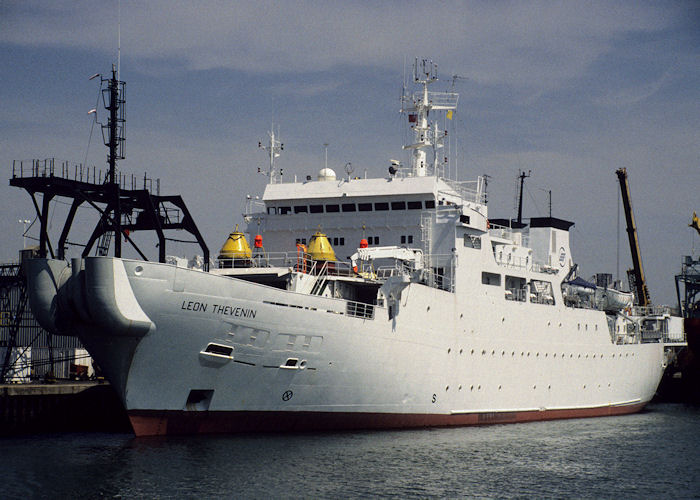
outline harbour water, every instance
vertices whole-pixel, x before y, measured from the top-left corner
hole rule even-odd
[[[250,498],[353,498],[376,497],[422,498],[428,497],[473,498],[700,498],[700,407],[677,404],[653,404],[637,415],[556,421],[525,424],[422,430],[253,435],[134,438],[131,434],[75,433],[6,438],[0,439],[0,465],[4,474],[2,498]]]

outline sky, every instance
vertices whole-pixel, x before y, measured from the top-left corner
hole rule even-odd
[[[402,83],[415,57],[436,61],[440,80],[430,89],[459,92],[460,102],[452,124],[452,164],[460,181],[489,174],[489,213],[492,218],[515,217],[514,195],[518,171],[531,171],[524,194],[524,217],[548,216],[550,189],[553,216],[576,222],[571,231],[573,257],[585,279],[598,272],[624,274],[631,265],[615,170],[624,166],[628,172],[644,267],[653,303],[676,305],[674,275],[678,273],[682,256],[700,251],[700,237],[688,225],[694,210],[700,211],[700,2],[634,1],[511,2],[311,1],[62,1],[0,0],[0,169],[6,180],[0,184],[0,261],[14,261],[25,242],[23,221],[36,219],[31,199],[25,191],[9,186],[14,160],[54,158],[106,168],[106,150],[90,109],[96,108],[100,79],[88,80],[97,72],[107,76],[115,63],[126,86],[126,158],[118,164],[123,174],[160,179],[161,194],[182,194],[213,255],[242,217],[246,195],[262,195],[266,180],[257,170],[266,167],[266,156],[257,146],[273,124],[286,148],[277,163],[289,180],[315,174],[324,165],[324,144],[328,144],[328,165],[339,172],[351,161],[356,175],[384,176],[391,158],[401,158],[407,121],[399,114]],[[84,243],[97,220],[93,210],[81,209],[69,241]],[[51,214],[51,231],[59,232],[66,205],[58,202]],[[171,244],[167,253],[190,257],[199,250],[189,244]],[[37,243],[38,223],[28,228],[26,245]],[[148,257],[158,258],[153,239],[142,240]],[[106,113],[99,108],[96,120],[106,122]],[[78,256],[81,248],[72,246],[71,255]]]

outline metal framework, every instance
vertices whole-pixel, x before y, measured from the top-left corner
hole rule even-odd
[[[21,266],[16,264],[4,264],[0,266],[0,329],[7,329],[7,335],[0,335],[0,339],[5,349],[4,358],[0,367],[0,383],[4,383],[6,375],[10,367],[10,361],[12,350],[16,344],[16,340],[27,303],[26,282]],[[19,289],[19,300],[13,305],[11,298],[11,293],[13,289]]]
[[[103,138],[108,150],[108,161],[109,169],[103,180],[92,168],[92,181],[90,181],[90,168],[74,165],[75,175],[70,179],[71,165],[61,164],[60,172],[54,160],[32,160],[31,169],[22,162],[13,161],[13,174],[9,185],[25,189],[30,195],[40,223],[39,257],[64,259],[67,239],[78,208],[86,203],[99,212],[100,218],[82,253],[83,257],[87,257],[98,238],[97,255],[106,255],[114,238],[114,257],[121,257],[121,245],[122,237],[131,244],[142,259],[149,260],[129,236],[132,231],[155,231],[158,239],[159,261],[165,263],[166,247],[165,230],[178,229],[187,231],[193,235],[203,252],[204,269],[208,271],[209,251],[188,209],[180,196],[162,196],[158,193],[153,194],[145,177],[143,189],[136,189],[133,176],[130,190],[123,187],[128,179],[116,172],[116,161],[124,158],[124,82],[117,80],[114,65],[111,78],[102,78],[104,105],[109,114],[108,124],[103,125]],[[71,199],[71,205],[58,241],[54,244],[50,241],[48,230],[50,203],[56,196]],[[37,192],[42,194],[41,206],[37,200]]]

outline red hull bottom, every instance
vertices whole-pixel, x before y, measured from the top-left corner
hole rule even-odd
[[[527,422],[562,419],[621,415],[634,413],[643,409],[645,402],[627,405],[599,407],[595,408],[529,411],[472,413],[451,415],[439,414],[413,414],[314,412],[258,412],[254,411],[222,412],[159,411],[155,410],[131,410],[128,414],[136,436],[145,436],[187,434],[212,434],[258,432],[283,432],[376,429],[392,429],[480,425]]]

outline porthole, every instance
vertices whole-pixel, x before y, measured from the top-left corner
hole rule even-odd
[[[134,268],[134,273],[136,276],[140,276],[143,272],[143,267],[139,265]]]

